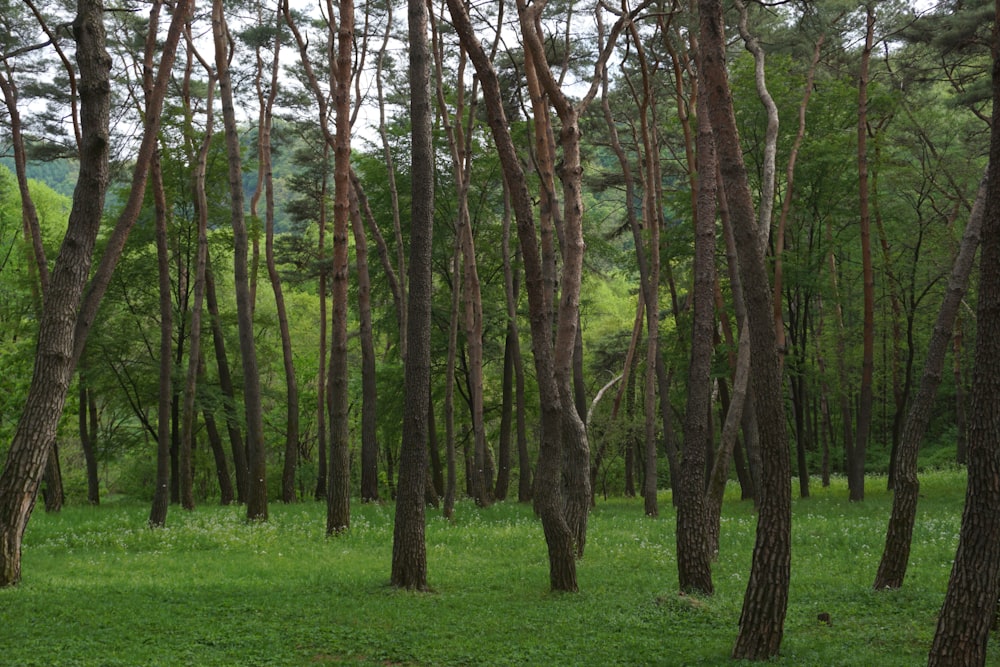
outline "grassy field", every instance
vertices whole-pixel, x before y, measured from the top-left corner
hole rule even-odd
[[[641,499],[600,501],[592,516],[586,557],[579,565],[580,594],[549,594],[546,555],[540,525],[528,507],[506,502],[485,510],[460,502],[454,524],[430,511],[427,536],[431,594],[416,594],[388,588],[392,530],[392,506],[355,506],[350,533],[326,539],[322,504],[272,505],[268,524],[246,525],[238,508],[202,507],[190,513],[171,507],[166,530],[145,529],[148,507],[123,501],[95,507],[70,507],[57,515],[34,514],[25,539],[22,585],[0,592],[0,664],[10,665],[729,665],[753,546],[755,519],[751,505],[732,499],[725,506],[720,560],[714,567],[715,597],[678,596],[674,552],[674,517],[666,495],[659,520],[643,517]],[[804,666],[909,666],[924,663],[954,554],[963,498],[964,472],[942,472],[925,475],[909,573],[903,591],[875,592],[871,589],[891,501],[882,478],[870,479],[866,502],[850,504],[842,481],[794,503],[792,588],[781,657],[770,664]],[[991,644],[990,664],[1000,664],[1000,648]],[[820,613],[830,614],[830,625],[816,619]]]

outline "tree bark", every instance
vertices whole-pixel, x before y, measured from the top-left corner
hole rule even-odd
[[[286,389],[285,398],[286,416],[281,498],[284,503],[291,503],[297,501],[295,481],[300,441],[299,394],[288,317],[280,275],[277,269],[274,251],[274,234],[275,212],[271,135],[272,131],[272,113],[279,86],[281,31],[281,10],[276,13],[272,67],[267,96],[258,88],[258,100],[261,110],[261,120],[258,134],[261,182],[265,200],[265,263],[274,298],[281,344],[283,366]]]
[[[863,276],[863,296],[864,300],[862,369],[856,437],[853,448],[849,449],[848,474],[850,497],[852,501],[864,500],[864,480],[865,462],[872,417],[874,357],[874,275],[872,261],[869,201],[867,146],[867,117],[869,65],[873,44],[875,12],[873,4],[866,4],[866,34],[859,79],[858,128],[859,211]]]
[[[352,186],[350,194],[350,216],[355,248],[355,260],[358,292],[359,332],[362,356],[361,373],[362,377],[361,464],[361,502],[375,502],[379,501],[378,478],[378,455],[379,451],[377,413],[377,382],[371,304],[371,284],[369,272],[367,239],[363,225],[357,189]]]
[[[206,258],[206,300],[210,315],[215,357],[220,388],[223,396],[223,408],[231,447],[237,492],[237,502],[243,504],[247,502],[249,491],[249,467],[247,459],[247,451],[238,414],[235,392],[228,360],[210,258]]]
[[[559,390],[555,378],[551,334],[551,319],[545,307],[541,257],[539,251],[531,202],[524,174],[511,137],[496,72],[476,35],[462,0],[447,0],[455,28],[477,71],[482,82],[489,126],[500,157],[511,196],[523,258],[529,304],[532,341],[541,408],[541,429],[534,498],[535,507],[541,517],[549,558],[550,585],[553,590],[577,591],[574,535],[564,515],[561,488],[562,436],[562,409]]]
[[[350,469],[349,400],[347,345],[348,251],[348,230],[350,214],[350,161],[351,139],[350,108],[350,87],[353,57],[354,11],[354,0],[341,0],[337,30],[337,47],[333,78],[335,123],[334,168],[333,270],[331,296],[333,303],[331,330],[331,351],[329,368],[330,414],[329,481],[327,497],[327,535],[335,534],[350,528]]]
[[[79,412],[78,417],[79,435],[85,460],[87,476],[88,502],[95,506],[100,504],[100,489],[96,451],[98,427],[98,418],[96,402],[93,398],[86,381],[85,375],[81,373],[79,379]]]
[[[148,521],[150,527],[165,527],[170,498],[171,468],[171,422],[173,414],[175,395],[172,382],[173,362],[172,354],[173,336],[173,311],[171,293],[169,248],[168,243],[166,202],[158,154],[154,154],[151,167],[150,182],[154,194],[160,321],[159,374],[157,433],[157,466],[153,501]],[[190,451],[187,456],[181,459],[190,467]]]

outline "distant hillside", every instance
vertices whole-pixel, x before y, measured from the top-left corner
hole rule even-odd
[[[78,172],[78,163],[74,160],[64,159],[54,161],[38,162],[29,162],[27,167],[28,177],[44,183],[60,194],[71,197],[76,184]],[[0,163],[8,167],[13,174],[15,169],[14,160],[10,157],[0,158]]]

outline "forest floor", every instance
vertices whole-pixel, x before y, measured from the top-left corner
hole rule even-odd
[[[645,518],[641,499],[600,499],[591,517],[586,556],[579,564],[580,594],[550,594],[542,530],[530,507],[507,501],[484,510],[460,502],[453,524],[429,509],[427,535],[430,593],[400,592],[389,587],[393,506],[355,504],[349,533],[326,539],[324,503],[272,504],[269,523],[246,524],[238,507],[203,506],[189,513],[171,506],[166,529],[146,529],[148,506],[129,501],[107,502],[99,507],[68,507],[57,515],[34,514],[25,537],[22,584],[0,591],[0,661],[5,665],[655,665],[736,665],[728,658],[736,633],[754,540],[755,518],[751,504],[729,496],[724,508],[721,553],[713,572],[717,593],[712,597],[684,596],[677,593],[673,511],[664,493],[659,519]],[[842,479],[825,489],[814,480],[812,498],[794,501],[792,585],[781,656],[770,664],[796,667],[924,665],[955,550],[965,487],[964,471],[925,473],[909,571],[904,588],[893,592],[871,590],[892,499],[882,478],[870,478],[864,503],[850,503]],[[993,638],[987,663],[1000,665],[1000,647]]]

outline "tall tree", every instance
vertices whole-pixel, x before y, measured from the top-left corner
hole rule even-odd
[[[408,0],[409,71],[411,136],[411,222],[406,338],[407,351],[405,359],[403,433],[394,525],[391,583],[395,587],[420,590],[427,590],[427,568],[424,509],[427,468],[427,445],[429,438],[427,421],[430,379],[430,339],[432,283],[431,265],[434,211],[434,163],[430,77],[432,61],[428,35],[428,8],[424,0]]]
[[[861,60],[858,97],[857,154],[859,186],[859,215],[863,272],[863,297],[864,301],[862,369],[856,435],[853,446],[848,451],[848,477],[851,500],[864,500],[864,477],[866,453],[872,420],[874,357],[874,272],[872,263],[868,157],[867,152],[868,122],[868,91],[870,72],[870,61],[874,42],[875,8],[872,3],[865,3],[866,22],[865,39]]]
[[[266,453],[263,435],[263,421],[261,391],[253,326],[253,309],[248,260],[249,241],[244,209],[244,196],[242,184],[241,151],[234,101],[233,83],[229,65],[231,41],[225,17],[222,0],[212,0],[212,21],[216,69],[220,90],[227,151],[231,216],[234,239],[234,277],[244,390],[244,410],[247,429],[246,436],[249,479],[246,514],[249,520],[268,520],[266,469]]]
[[[783,634],[790,576],[791,508],[789,484],[790,466],[788,443],[780,381],[778,353],[770,306],[771,300],[769,281],[763,255],[758,249],[756,220],[737,130],[727,72],[722,4],[719,0],[699,0],[701,73],[705,78],[709,112],[721,173],[721,181],[740,251],[739,264],[746,304],[751,346],[751,382],[759,432],[762,463],[757,533],[750,574],[733,655],[737,659],[767,659],[778,652]]]
[[[52,276],[52,283],[39,328],[34,374],[25,404],[0,480],[0,587],[17,584],[21,575],[21,541],[37,495],[39,483],[65,402],[70,378],[83,349],[88,329],[107,283],[92,282],[85,297],[84,290],[89,274],[108,181],[109,121],[109,74],[111,61],[107,53],[103,21],[104,5],[100,0],[79,0],[72,31],[78,46],[76,56],[80,77],[79,87],[81,111],[80,171],[68,226]],[[172,21],[162,48],[162,57],[144,123],[143,136],[133,172],[133,190],[115,229],[125,235],[137,216],[160,123],[162,103],[182,25],[188,15],[188,0],[181,0],[175,5]],[[113,243],[100,262],[113,267],[117,257]]]
[[[716,157],[704,91],[700,89],[697,101],[698,119],[697,157],[698,173],[698,196],[695,214],[695,242],[692,332],[684,429],[684,443],[680,479],[676,534],[679,584],[682,591],[700,591],[709,595],[714,591],[710,568],[709,519],[705,500],[706,452],[711,443],[711,365],[714,348],[715,225],[716,215]]]
[[[996,419],[1000,411],[1000,338],[996,335],[1000,322],[1000,4],[995,4],[991,39],[992,61],[992,123],[981,245],[975,362],[972,382],[968,440],[968,482],[957,551],[929,657],[928,665],[984,665],[990,629],[995,619],[1000,588],[1000,422]]]
[[[512,140],[497,74],[490,59],[478,38],[462,0],[447,0],[452,20],[463,46],[469,54],[482,83],[488,123],[503,166],[505,179],[510,190],[525,270],[525,284],[529,302],[531,334],[541,410],[539,457],[536,469],[534,503],[542,522],[549,558],[550,585],[553,590],[574,591],[578,589],[575,559],[576,553],[575,536],[564,516],[561,488],[562,434],[562,406],[554,372],[550,314],[546,308],[541,256],[539,251],[533,212],[525,176]]]

